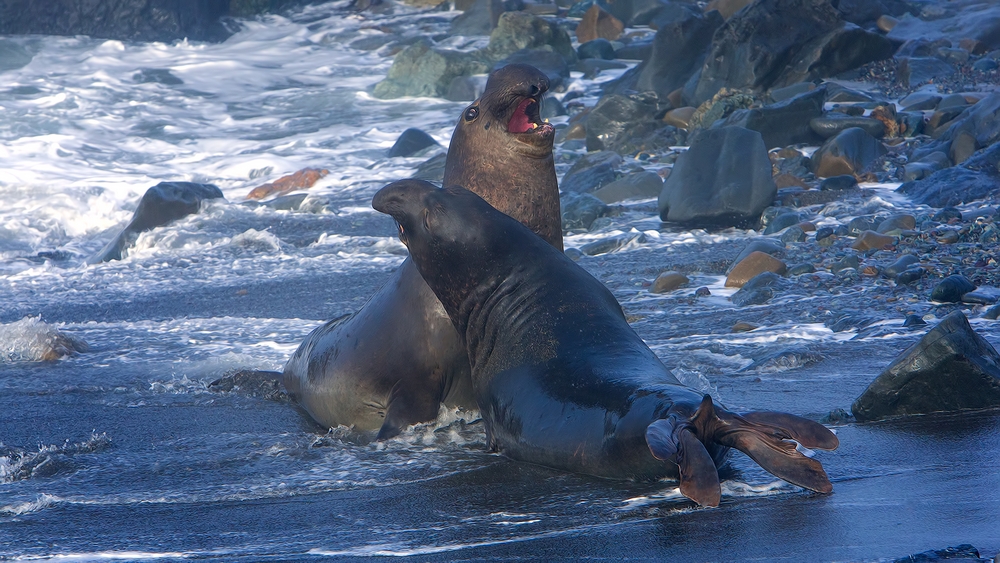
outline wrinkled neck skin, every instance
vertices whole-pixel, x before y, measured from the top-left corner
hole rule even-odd
[[[506,131],[506,124],[489,118],[470,124],[460,121],[454,133],[448,154],[443,183],[445,187],[455,185],[462,186],[476,193],[500,211],[518,220],[557,249],[563,250],[559,195],[552,151],[552,138],[536,143],[524,142]]]

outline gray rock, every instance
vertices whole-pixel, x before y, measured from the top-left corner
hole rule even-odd
[[[783,243],[773,238],[763,237],[759,237],[750,241],[730,264],[726,272],[728,274],[731,272],[733,267],[754,252],[758,251],[780,259],[785,253],[785,247]]]
[[[597,189],[594,194],[597,198],[606,203],[614,203],[631,199],[644,199],[658,197],[663,188],[663,181],[657,173],[646,171],[642,171],[619,178]]]
[[[672,4],[666,9],[676,13],[677,19],[660,27],[654,37],[649,58],[642,63],[637,71],[635,91],[653,91],[664,98],[670,93],[683,85],[702,66],[714,33],[723,23],[723,17],[717,12],[701,13],[691,7],[678,4]]]
[[[760,108],[738,109],[724,119],[717,122],[712,126],[738,126],[760,132],[767,148],[783,147],[795,144],[805,144],[816,145],[821,143],[824,137],[820,137],[811,126],[812,121],[822,115],[825,98],[827,92],[825,87],[820,87],[787,100],[765,106]]]
[[[916,281],[917,281],[925,276],[927,272],[923,267],[911,267],[896,275],[894,282],[898,285],[907,285]]]
[[[922,40],[932,42],[943,39],[951,41],[956,39],[956,31],[960,30],[960,36],[980,42],[985,50],[1000,48],[1000,6],[991,2],[972,2],[944,17],[932,19],[904,18],[888,33],[888,38],[899,41]]]
[[[595,220],[608,214],[611,209],[603,202],[589,194],[566,193],[560,197],[560,201],[563,230],[589,229]]]
[[[932,291],[931,296],[931,300],[939,302],[956,303],[962,301],[962,296],[977,288],[969,279],[962,275],[952,275],[947,277],[936,285]]]
[[[387,153],[387,157],[405,157],[410,156],[424,149],[439,144],[428,133],[416,128],[409,128],[403,131],[397,140]]]
[[[654,93],[649,92],[641,94],[612,94],[603,96],[587,116],[586,137],[588,151],[613,150],[635,133],[636,126],[653,122],[658,111],[658,101]]]
[[[942,98],[941,96],[927,92],[915,92],[906,96],[899,101],[900,106],[905,110],[909,111],[930,110],[936,109],[938,104]]]
[[[832,176],[824,179],[820,182],[819,189],[823,191],[830,190],[843,190],[852,189],[858,186],[857,178],[852,174],[846,174],[844,175]]]
[[[960,165],[939,170],[924,178],[903,183],[897,190],[910,196],[914,202],[939,207],[953,206],[978,200],[995,197],[1000,193],[1000,142],[974,155]]]
[[[777,216],[768,224],[763,233],[765,235],[773,234],[799,223],[803,220],[802,216],[796,212],[787,212]]]
[[[853,415],[862,422],[900,416],[986,408],[1000,406],[1000,356],[993,347],[974,331],[962,311],[954,311],[919,341],[905,351],[873,381],[852,406]]]
[[[924,83],[950,76],[958,71],[955,67],[948,63],[934,57],[906,57],[898,59],[897,70],[897,78],[903,83],[912,88]]]
[[[580,59],[595,59],[612,60],[616,58],[614,48],[609,40],[602,38],[598,38],[582,44],[577,48],[577,54]]]
[[[888,278],[891,278],[908,269],[915,264],[919,263],[919,258],[911,254],[905,254],[899,258],[889,266],[882,270],[882,275]]]
[[[822,116],[812,119],[809,123],[810,128],[818,135],[825,139],[832,137],[852,127],[859,127],[874,137],[881,138],[885,133],[885,125],[880,121],[871,117],[853,116],[838,112],[830,112]]]
[[[203,201],[224,197],[222,193],[215,185],[186,182],[161,182],[147,190],[140,200],[129,224],[95,256],[87,261],[92,264],[121,259],[124,251],[135,243],[139,234],[170,223],[176,220],[198,212]]]
[[[887,153],[886,148],[878,140],[862,129],[858,128],[850,128],[840,133],[826,142],[813,154],[812,159],[815,175],[822,177],[827,177],[864,172],[879,158]]]
[[[564,82],[570,78],[570,69],[565,59],[559,54],[550,49],[541,48],[537,49],[525,49],[514,52],[495,64],[492,70],[497,70],[509,64],[527,64],[533,66],[545,74],[549,81],[550,88],[554,91],[560,88]]]
[[[658,205],[661,219],[667,221],[734,226],[758,222],[762,211],[773,202],[777,189],[771,174],[771,164],[762,138],[759,133],[738,127],[725,127],[706,130],[695,136],[691,142],[689,150],[679,156],[659,198]]]
[[[396,55],[385,79],[377,84],[374,89],[375,97],[386,99],[408,96],[442,97],[446,94],[454,79],[458,77],[484,73],[491,68],[478,54],[435,48],[428,39],[422,38]]]

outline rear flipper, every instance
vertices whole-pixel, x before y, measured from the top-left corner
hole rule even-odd
[[[646,439],[652,453],[658,459],[670,459],[675,452],[680,471],[681,493],[703,506],[717,506],[721,494],[710,493],[708,485],[693,485],[713,481],[718,489],[717,471],[703,444],[715,443],[742,451],[767,471],[788,482],[817,492],[828,493],[832,491],[832,486],[821,464],[797,451],[795,441],[805,447],[832,450],[840,444],[833,433],[818,423],[786,413],[766,412],[754,412],[741,416],[721,409],[717,411],[710,396],[706,395],[694,415],[684,421],[675,412],[666,419],[657,420],[647,428]],[[683,439],[687,434],[696,437],[695,443]],[[701,452],[694,454],[697,446],[701,446]],[[698,473],[711,473],[709,478]],[[705,464],[706,457],[710,466]]]

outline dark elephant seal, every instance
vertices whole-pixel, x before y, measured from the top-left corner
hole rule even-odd
[[[721,491],[717,469],[729,448],[742,450],[769,472],[789,482],[821,493],[833,488],[820,463],[797,452],[795,441],[808,448],[833,449],[839,444],[835,435],[819,423],[784,413],[755,412],[739,415],[713,403],[712,399],[680,384],[628,324],[618,303],[609,290],[570,259],[471,192],[457,186],[440,190],[425,182],[408,180],[387,185],[374,196],[373,208],[393,216],[415,266],[442,303],[465,342],[472,368],[472,382],[491,448],[519,460],[609,478],[647,479],[671,476],[679,478],[681,493],[701,505],[718,506]]]
[[[331,321],[311,332],[284,367],[283,383],[288,392],[316,421],[327,427],[345,425],[361,432],[378,431],[377,439],[392,437],[407,425],[436,419],[441,404],[477,408],[471,391],[470,370],[464,346],[440,304],[408,258],[357,313]],[[557,183],[552,153],[554,128],[539,119],[540,102],[549,82],[543,73],[528,65],[509,65],[492,73],[482,96],[463,111],[449,148],[444,179],[447,183],[462,183],[525,224],[557,248],[563,248]]]

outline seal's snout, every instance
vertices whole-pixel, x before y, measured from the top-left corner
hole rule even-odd
[[[423,197],[437,189],[431,184],[421,180],[402,180],[387,185],[378,191],[373,198],[371,207],[380,212],[390,215],[397,221],[402,235],[409,223],[409,219],[418,214],[423,208]]]

